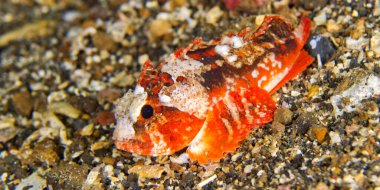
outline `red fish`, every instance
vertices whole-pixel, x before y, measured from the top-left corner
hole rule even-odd
[[[144,65],[135,90],[127,92],[118,102],[116,108],[117,125],[113,137],[117,148],[138,154],[155,156],[172,154],[186,147],[191,160],[195,160],[202,164],[219,160],[223,157],[224,153],[233,152],[248,135],[252,128],[264,125],[272,120],[277,105],[269,96],[294,77],[312,63],[313,59],[303,48],[310,32],[311,20],[303,16],[295,29],[283,18],[279,16],[266,16],[262,24],[256,31],[244,30],[238,33],[231,33],[223,37],[207,42],[197,39],[187,47],[176,51],[154,68],[148,60]]]

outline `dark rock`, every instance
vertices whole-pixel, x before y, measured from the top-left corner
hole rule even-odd
[[[295,120],[294,124],[296,129],[296,131],[298,135],[302,135],[306,133],[309,129],[311,127],[318,124],[318,120],[313,113],[303,113]]]
[[[81,111],[87,113],[87,114],[91,114],[95,112],[96,112],[97,108],[98,108],[98,104],[96,100],[90,97],[77,96],[73,96],[69,98],[69,103]]]
[[[89,168],[88,166],[84,164],[80,165],[73,163],[62,162],[57,166],[55,167],[47,173],[47,177],[48,183],[52,185],[54,189],[81,189],[82,185],[86,179]]]
[[[332,44],[331,40],[320,35],[314,35],[309,38],[305,45],[305,48],[310,54],[312,56],[316,59],[317,59],[318,54],[320,58],[323,65],[324,64],[332,57],[332,56],[336,51],[337,50],[333,43]]]
[[[9,155],[2,159],[0,159],[0,174],[7,173],[15,175],[15,178],[22,179],[20,178],[24,178],[28,176],[27,168],[23,167],[22,168],[21,162],[17,157],[13,155]]]

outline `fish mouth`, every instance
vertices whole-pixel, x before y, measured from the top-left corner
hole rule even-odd
[[[151,155],[151,151],[153,147],[152,143],[145,141],[147,140],[142,140],[134,138],[128,138],[130,139],[116,140],[115,143],[116,147],[119,149],[137,154],[142,155]]]

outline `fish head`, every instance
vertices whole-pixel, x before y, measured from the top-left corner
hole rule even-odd
[[[134,91],[130,90],[121,98],[116,103],[115,115],[117,120],[117,125],[113,137],[116,147],[120,149],[142,155],[150,155],[155,156],[171,154],[184,148],[193,140],[200,130],[205,120],[195,116],[195,115],[179,109],[173,106],[163,103],[159,96],[157,89],[161,89],[166,84],[158,85],[158,84],[166,81],[153,76],[152,74],[158,76],[156,71],[152,72],[153,69],[150,64],[145,64],[142,71],[139,81]]]

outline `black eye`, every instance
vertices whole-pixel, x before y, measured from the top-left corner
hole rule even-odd
[[[143,118],[147,119],[151,117],[152,115],[153,117],[153,110],[152,106],[148,105],[144,105],[141,110],[141,114]]]

